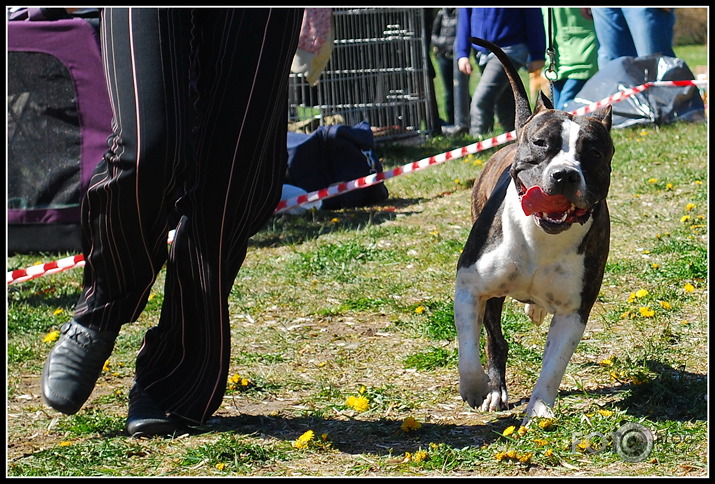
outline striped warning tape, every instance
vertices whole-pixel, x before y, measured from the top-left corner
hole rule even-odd
[[[276,214],[301,205],[336,196],[346,192],[371,186],[397,176],[418,171],[494,147],[515,139],[515,130],[507,133],[460,148],[426,158],[383,172],[371,175],[354,180],[335,184],[323,189],[311,192],[281,201],[275,209]],[[25,269],[12,270],[7,273],[7,285],[13,284],[74,268],[84,266],[84,258],[81,254],[44,264],[38,264]],[[708,80],[682,80],[680,81],[654,81],[621,91],[601,100],[582,107],[572,112],[572,114],[581,115],[594,111],[607,105],[622,101],[651,87],[678,87],[694,85],[700,87],[707,86]],[[170,231],[168,243],[172,243],[174,231]]]

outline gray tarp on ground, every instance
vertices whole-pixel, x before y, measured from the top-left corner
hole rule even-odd
[[[584,86],[575,99],[565,106],[564,111],[572,111],[588,104],[601,100],[621,91],[653,81],[694,80],[694,75],[682,59],[658,55],[639,57],[623,57],[613,60],[595,74]],[[620,128],[643,124],[654,124],[659,125],[681,120],[693,122],[705,122],[704,103],[696,86],[664,87],[655,86],[619,102],[613,104],[613,128]]]

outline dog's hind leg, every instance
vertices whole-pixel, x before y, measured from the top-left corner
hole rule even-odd
[[[501,316],[505,297],[489,299],[486,303],[484,318],[484,325],[486,332],[486,349],[487,371],[489,378],[489,391],[482,405],[482,411],[495,411],[508,409],[508,395],[505,378],[508,346],[501,329]]]

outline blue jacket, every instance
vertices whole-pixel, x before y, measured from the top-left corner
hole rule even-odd
[[[471,44],[470,37],[478,37],[494,43],[502,47],[512,46],[521,43],[527,46],[530,56],[530,61],[545,60],[546,38],[541,8],[460,8],[457,31],[455,58],[469,57],[472,47],[484,53],[489,53],[487,49]]]

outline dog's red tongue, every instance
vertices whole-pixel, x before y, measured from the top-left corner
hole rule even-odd
[[[548,195],[538,186],[531,186],[521,198],[521,204],[526,216],[539,212],[554,213],[562,213],[567,211],[571,207],[571,203],[564,195],[558,195],[552,196]]]

